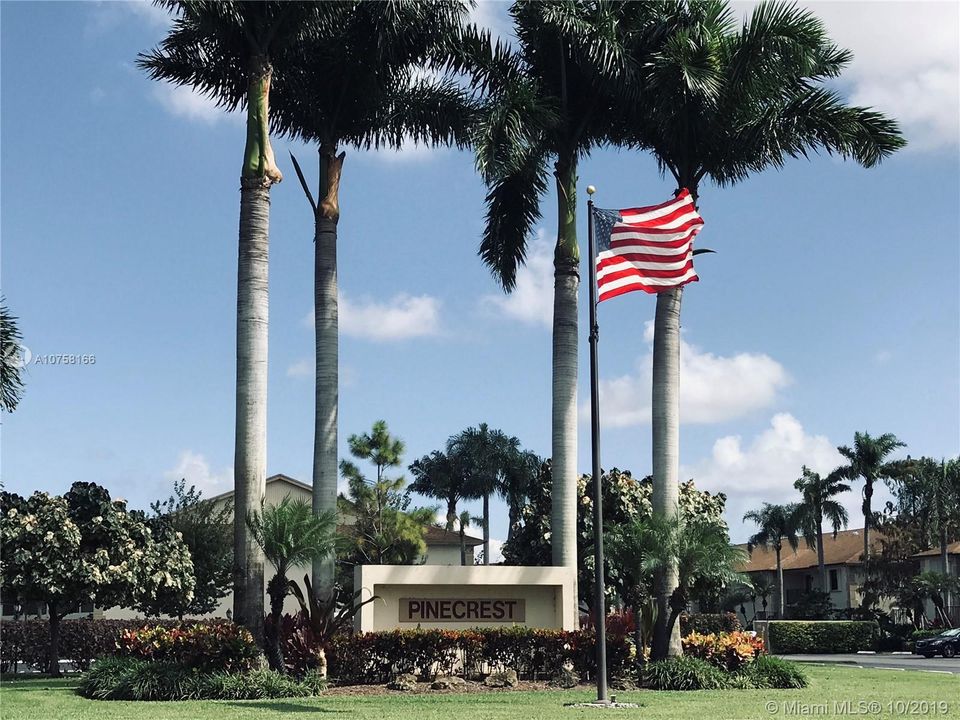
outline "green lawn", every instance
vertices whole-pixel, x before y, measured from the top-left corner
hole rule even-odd
[[[220,701],[161,703],[103,702],[86,700],[74,694],[75,680],[6,680],[0,688],[0,717],[7,720],[262,720],[312,714],[374,720],[489,720],[515,717],[524,720],[553,720],[557,718],[596,718],[598,710],[562,708],[564,703],[592,700],[589,690],[554,692],[509,692],[462,695],[396,695],[373,697],[323,697],[282,701]],[[808,666],[811,686],[803,690],[762,691],[758,690],[703,691],[682,693],[642,691],[617,693],[619,700],[640,703],[640,709],[614,711],[613,717],[633,717],[648,720],[738,720],[754,720],[773,717],[904,717],[911,716],[960,718],[960,676],[906,671],[902,672],[841,667]],[[844,714],[831,707],[833,701],[849,703]],[[879,713],[869,706],[870,702],[880,703]],[[945,703],[947,712],[935,703]],[[773,702],[775,713],[766,707]]]

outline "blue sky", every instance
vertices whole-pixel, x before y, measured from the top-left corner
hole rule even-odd
[[[165,22],[159,11],[138,3],[3,3],[0,150],[3,291],[34,356],[67,353],[95,355],[94,365],[29,365],[21,408],[3,419],[2,480],[11,491],[64,490],[75,480],[96,481],[141,507],[168,492],[173,479],[184,476],[210,494],[230,488],[233,453],[236,237],[243,125],[194,95],[148,81],[132,62],[163,36]],[[732,536],[743,539],[742,512],[763,500],[786,501],[803,462],[825,472],[838,462],[834,446],[852,441],[854,430],[897,433],[915,454],[956,455],[960,436],[960,301],[958,297],[958,10],[956,4],[833,4],[815,4],[836,39],[858,56],[840,87],[856,102],[875,105],[902,120],[911,147],[872,171],[829,158],[797,161],[732,188],[703,187],[700,210],[707,223],[697,242],[719,252],[698,260],[701,281],[684,296],[681,472],[703,488],[728,493]],[[341,194],[339,262],[341,290],[341,444],[380,417],[408,444],[407,462],[442,445],[448,436],[478,421],[502,428],[542,455],[550,451],[550,243],[556,228],[551,197],[516,294],[505,298],[476,256],[483,215],[483,188],[466,153],[410,147],[383,154],[348,151]],[[274,148],[287,179],[272,191],[269,440],[268,468],[309,482],[312,457],[312,221],[286,154],[292,149],[315,178],[315,149],[277,139]],[[600,306],[604,465],[650,472],[649,333],[655,299],[635,292]],[[604,150],[580,167],[581,188],[595,183],[599,206],[618,207],[664,201],[674,189],[647,155]],[[505,32],[504,4],[480,6],[477,19]],[[587,416],[580,426],[580,470],[590,468]],[[581,352],[581,406],[588,400],[586,337]],[[506,512],[495,512],[493,537],[504,537]],[[846,499],[855,519],[859,498]]]

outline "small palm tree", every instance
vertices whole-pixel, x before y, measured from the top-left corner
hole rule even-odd
[[[691,589],[699,583],[708,583],[721,587],[749,583],[749,579],[737,569],[746,562],[746,554],[740,549],[730,544],[726,529],[714,524],[656,515],[643,522],[649,523],[643,549],[646,553],[645,570],[659,575],[672,567],[676,568],[677,584],[670,596],[669,613],[665,623],[657,623],[650,659],[656,661],[666,657],[668,650],[668,638],[672,635],[679,615],[689,607]],[[657,540],[652,545],[648,544],[651,538]]]
[[[894,468],[886,462],[888,457],[894,450],[907,446],[891,433],[886,433],[874,438],[867,433],[855,432],[853,447],[839,446],[837,451],[850,463],[838,469],[843,478],[853,481],[862,478],[864,482],[862,510],[864,518],[863,545],[863,562],[868,565],[870,558],[870,544],[869,539],[870,529],[873,523],[872,498],[876,480],[894,475]],[[864,601],[866,604],[868,594],[864,594]]]
[[[460,513],[456,519],[457,530],[459,537],[461,566],[467,566],[466,531],[472,523],[483,523],[483,517],[474,516],[465,510]]]
[[[765,619],[770,595],[774,592],[774,583],[768,575],[764,573],[752,578],[752,587],[751,596],[753,599],[758,598],[761,600],[761,609],[764,614]],[[754,606],[754,612],[756,616],[756,610]]]
[[[758,531],[748,539],[747,551],[751,554],[754,548],[761,547],[774,551],[776,558],[777,588],[777,611],[780,618],[784,617],[785,601],[782,561],[781,553],[785,542],[795,553],[799,546],[799,504],[793,503],[784,505],[764,503],[761,509],[747,512],[743,517],[744,521],[753,521],[758,527]]]
[[[255,541],[276,571],[267,585],[267,593],[270,598],[271,631],[268,639],[267,656],[272,670],[283,671],[283,657],[280,642],[280,622],[285,598],[291,591],[292,581],[286,576],[292,568],[311,564],[315,558],[334,556],[337,545],[335,513],[328,513],[318,516],[313,513],[311,504],[301,499],[294,500],[287,496],[278,504],[261,506],[261,510],[248,515],[247,524]]]
[[[828,593],[830,589],[825,565],[823,539],[823,524],[825,520],[830,523],[835,539],[840,529],[848,525],[848,514],[846,509],[833,498],[840,494],[850,490],[849,486],[842,482],[842,474],[838,469],[823,477],[803,465],[801,478],[795,480],[794,487],[801,492],[803,499],[800,505],[799,524],[808,547],[817,549],[818,565],[822,591]]]

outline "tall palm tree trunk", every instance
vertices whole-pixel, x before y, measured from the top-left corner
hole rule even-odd
[[[267,58],[260,56],[252,58],[248,74],[247,130],[241,181],[239,232],[237,305],[237,366],[234,477],[234,620],[248,628],[257,642],[263,642],[264,606],[264,557],[247,526],[246,517],[259,510],[265,496],[267,411],[268,315],[269,306],[268,276],[270,187],[283,179],[275,163],[269,140],[269,115],[268,105],[272,68]]]
[[[249,629],[258,642],[262,640],[264,609],[264,557],[243,519],[259,510],[265,495],[266,462],[267,378],[268,344],[268,282],[269,182],[261,178],[242,178],[238,275],[237,323],[237,376],[236,401],[234,544],[234,620]]]
[[[552,347],[552,480],[551,537],[553,565],[577,570],[577,416],[578,323],[579,252],[576,233],[576,164],[575,159],[558,161],[556,168],[558,211],[558,238],[555,254],[555,284]]]
[[[319,515],[337,511],[338,462],[337,457],[338,425],[338,288],[337,265],[337,229],[339,217],[338,193],[344,154],[337,155],[335,147],[325,143],[320,150],[320,178],[322,198],[315,210],[315,276],[314,281],[315,347],[315,421],[312,505],[315,514]],[[336,558],[331,555],[313,560],[312,581],[319,598],[328,599],[334,591]]]
[[[863,558],[865,566],[870,561],[870,549],[869,536],[872,517],[872,506],[873,484],[872,479],[867,478],[864,485],[862,511],[864,516],[863,553]]]
[[[822,529],[822,517],[818,523],[817,553],[818,555],[818,566],[821,583],[822,592],[829,593],[830,589],[825,564],[825,556],[823,542],[824,535]]]
[[[680,359],[680,318],[682,287],[658,294],[655,315],[652,388],[653,512],[665,518],[675,518],[679,510],[679,488],[678,484],[679,462],[679,381]],[[658,612],[652,657],[656,659],[683,654],[677,625],[674,631],[667,636],[667,621],[670,611],[669,600],[678,583],[677,570],[674,565],[657,576],[656,597]]]
[[[784,580],[780,549],[776,549],[776,561],[777,579],[778,597],[777,601],[778,611],[778,619],[783,619],[785,611],[785,603]]]
[[[448,532],[452,532],[456,526],[457,518],[457,511],[456,507],[457,503],[457,498],[447,498],[447,504],[446,523],[445,528]]]
[[[483,498],[483,508],[482,512],[483,516],[483,531],[484,565],[490,565],[490,543],[489,520],[489,505],[490,493],[484,493]]]

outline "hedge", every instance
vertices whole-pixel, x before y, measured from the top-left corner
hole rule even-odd
[[[171,629],[179,627],[182,623],[176,620],[144,620],[63,619],[60,626],[59,657],[70,661],[73,669],[77,671],[86,671],[95,659],[115,654],[119,639],[124,632],[141,628],[146,625]],[[0,670],[11,671],[15,663],[42,668],[46,663],[49,640],[49,626],[47,620],[0,621]],[[209,623],[214,621],[190,621],[190,624]]]
[[[426,680],[442,674],[463,674],[470,676],[511,668],[516,671],[519,678],[532,680],[553,678],[567,662],[584,680],[595,675],[595,635],[593,630],[567,631],[533,629],[514,627],[455,631],[433,630],[404,630],[364,633],[336,638],[331,644],[328,655],[330,677],[340,684],[384,684],[400,673],[413,673]],[[631,661],[631,647],[625,636],[607,633],[608,673],[614,678],[627,676]]]
[[[875,647],[879,630],[877,623],[873,621],[771,621],[767,624],[769,651],[777,654],[828,653],[854,653],[861,650],[870,650]]]
[[[680,628],[681,636],[685,637],[693,633],[704,635],[737,632],[743,629],[738,617],[734,612],[725,612],[723,613],[685,613],[680,616]]]

